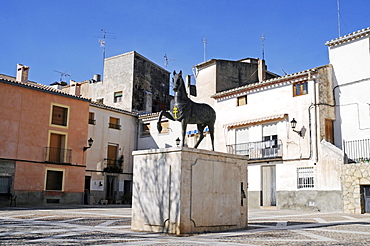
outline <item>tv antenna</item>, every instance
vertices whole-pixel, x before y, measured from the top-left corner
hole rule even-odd
[[[62,72],[55,70],[53,71],[56,72],[60,74],[60,82],[67,82],[63,80],[63,76],[66,81],[66,78],[71,76],[71,74],[69,74],[66,72]]]
[[[264,46],[265,36],[265,34],[262,34],[261,38],[262,44],[262,58],[264,61],[265,57],[264,59],[265,53],[264,48],[265,44]]]
[[[102,32],[102,37],[100,36],[95,36],[93,37],[97,37],[101,38],[97,41],[100,43],[100,47],[104,48],[103,49],[103,73],[104,71],[104,61],[106,57],[106,39],[115,39],[115,37],[108,34],[110,33],[106,32],[106,28],[102,28],[100,31]]]
[[[203,38],[204,50],[204,63],[206,60],[206,50],[207,38]]]
[[[338,37],[339,37],[341,36],[340,23],[341,25],[340,20],[340,0],[337,0],[337,5],[338,19]]]
[[[165,61],[164,62],[165,69],[166,67],[166,70],[169,63],[169,61],[173,60],[174,59],[169,59],[166,53],[164,56]]]

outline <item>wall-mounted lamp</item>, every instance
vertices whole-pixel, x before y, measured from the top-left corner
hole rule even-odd
[[[293,118],[291,122],[290,123],[293,130],[295,132],[301,136],[302,138],[302,131],[300,130],[301,131],[295,130],[297,123],[297,121]]]
[[[179,138],[179,136],[175,141],[178,148],[181,141]]]
[[[83,147],[83,151],[85,151],[90,148],[91,148],[91,147],[93,143],[93,140],[90,136],[90,139],[88,139],[88,145],[90,146],[86,147]]]

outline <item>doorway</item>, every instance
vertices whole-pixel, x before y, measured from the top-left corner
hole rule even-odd
[[[363,206],[363,212],[366,213],[370,213],[370,185],[365,185],[361,186],[361,202]]]
[[[90,191],[91,177],[89,176],[85,176],[85,180],[84,193],[84,204],[86,205],[90,204]]]
[[[276,168],[275,164],[270,166],[262,166],[262,171],[261,169],[262,177],[262,183],[261,206],[276,206]]]
[[[109,200],[115,200],[116,198],[116,194],[118,189],[117,177],[115,176],[108,175],[107,178],[106,199]]]

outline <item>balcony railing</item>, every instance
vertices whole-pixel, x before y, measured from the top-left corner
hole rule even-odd
[[[370,139],[363,139],[363,140],[343,141],[344,151],[348,159],[348,163],[355,163],[365,161],[369,162],[370,160]]]
[[[59,163],[71,163],[72,150],[70,149],[58,148],[50,147],[46,147],[45,150],[45,160],[46,162]]]
[[[268,141],[252,142],[236,144],[231,145],[227,145],[227,149],[228,153],[240,155],[249,155],[249,159],[252,160],[266,159],[281,158],[283,153],[282,152],[282,144],[281,140],[270,140]]]
[[[96,124],[96,120],[94,119],[89,119],[88,123],[94,125]]]
[[[103,171],[113,173],[122,173],[123,171],[122,169],[123,159],[104,159],[104,167]]]
[[[109,128],[116,129],[120,130],[121,129],[121,125],[117,124],[109,123]]]

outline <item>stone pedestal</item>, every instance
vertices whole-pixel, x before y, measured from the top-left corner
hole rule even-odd
[[[203,150],[182,147],[178,148],[161,149],[138,151],[133,152],[134,157],[132,215],[132,229],[139,231],[164,232],[174,234],[181,234],[198,233],[208,231],[220,231],[247,228],[247,157],[243,156]]]

